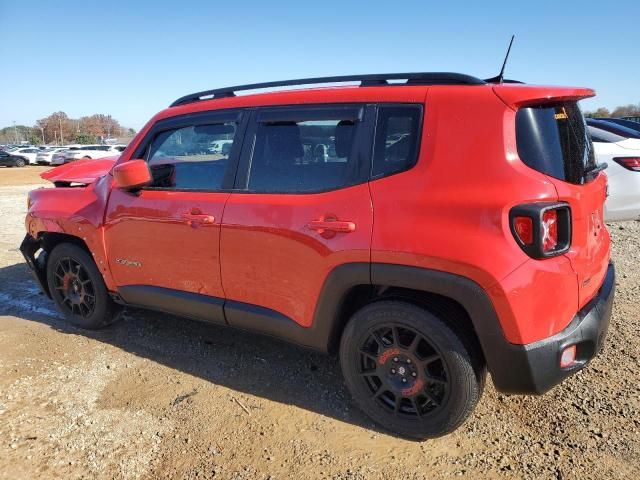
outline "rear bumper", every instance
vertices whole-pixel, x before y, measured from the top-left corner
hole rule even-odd
[[[598,353],[602,347],[610,319],[615,289],[615,270],[613,264],[609,264],[606,276],[595,298],[579,311],[568,326],[560,332],[548,338],[526,345],[507,344],[495,345],[494,360],[490,365],[491,373],[496,389],[504,393],[523,394],[542,394],[568,377],[586,366]],[[565,347],[576,345],[576,363],[567,368],[560,368],[560,356]],[[500,358],[495,358],[496,353]]]

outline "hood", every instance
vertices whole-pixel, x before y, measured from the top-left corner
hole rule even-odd
[[[42,173],[40,177],[54,183],[60,182],[69,183],[90,184],[110,172],[119,156],[107,157],[96,160],[80,160],[65,164]]]

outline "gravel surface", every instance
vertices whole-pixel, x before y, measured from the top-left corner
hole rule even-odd
[[[16,248],[23,237],[26,187],[0,187],[0,479],[64,478],[101,478],[346,479],[433,479],[460,476],[472,478],[549,478],[554,479],[637,478],[640,471],[640,269],[640,222],[611,225],[618,276],[614,313],[605,350],[589,367],[541,398],[497,395],[490,383],[474,415],[455,434],[422,443],[397,439],[376,427],[356,408],[342,382],[337,361],[274,340],[159,314],[130,310],[121,322],[99,332],[86,332],[67,325],[47,298],[39,294]]]

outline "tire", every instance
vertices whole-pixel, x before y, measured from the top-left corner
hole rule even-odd
[[[461,425],[473,411],[482,394],[486,375],[486,369],[480,355],[474,351],[473,342],[456,334],[444,321],[428,311],[413,304],[395,300],[372,303],[359,310],[350,320],[343,333],[340,346],[340,361],[346,384],[360,408],[373,420],[388,430],[403,437],[419,440],[436,437],[452,432]]]
[[[20,158],[15,161],[15,166],[18,167],[24,167],[26,166],[26,162],[24,159]]]
[[[91,159],[91,157],[89,156],[84,156],[83,159]]]
[[[47,260],[47,283],[53,299],[66,318],[75,325],[87,329],[99,329],[116,321],[121,313],[122,307],[116,304],[109,295],[102,276],[90,255],[80,247],[69,243],[62,243],[55,247],[51,252]]]

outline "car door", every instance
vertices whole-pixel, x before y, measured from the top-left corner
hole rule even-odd
[[[110,268],[120,294],[126,302],[159,309],[211,321],[224,322],[222,307],[224,299],[220,275],[219,250],[220,224],[235,174],[242,141],[242,111],[227,111],[219,113],[196,114],[162,121],[153,128],[131,158],[144,158],[148,163],[154,183],[136,193],[127,192],[114,188],[109,199],[105,223],[105,241]],[[227,155],[210,153],[210,143],[220,139],[233,140],[233,147]]]
[[[245,140],[234,191],[228,200],[223,219],[221,238],[221,261],[222,283],[226,294],[225,313],[228,324],[275,333],[284,325],[308,327],[312,324],[317,303],[327,276],[339,265],[350,263],[366,264],[367,282],[373,214],[367,181],[369,176],[374,112],[372,107],[360,105],[338,105],[334,106],[302,106],[256,109],[252,114]]]

